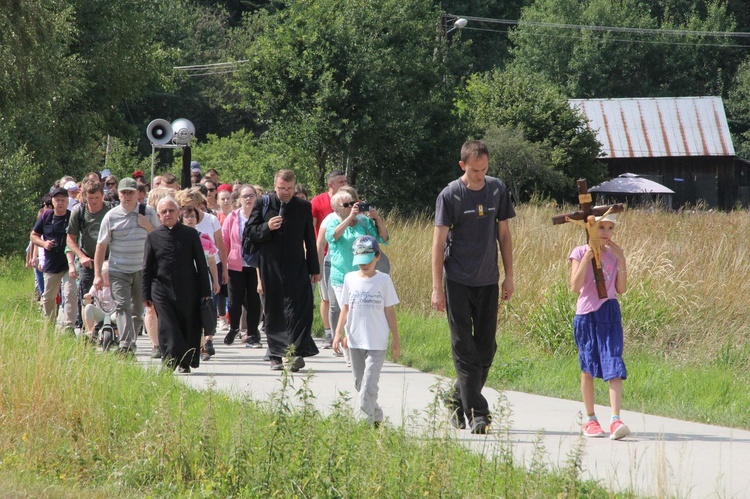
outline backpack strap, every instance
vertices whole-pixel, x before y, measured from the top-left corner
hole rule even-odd
[[[87,203],[80,203],[80,207],[78,219],[79,225],[79,235],[83,230],[85,222],[85,212],[87,207]]]
[[[268,210],[270,202],[270,196],[268,195],[263,195],[262,198],[262,219],[264,219]]]
[[[456,179],[448,184],[451,201],[453,209],[453,215],[449,229],[453,229],[453,228],[457,222],[461,212],[461,192],[460,179]]]

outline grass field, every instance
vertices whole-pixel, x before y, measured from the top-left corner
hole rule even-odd
[[[218,393],[198,393],[185,388],[170,375],[95,353],[72,340],[61,340],[39,318],[31,303],[32,277],[16,259],[0,263],[0,376],[2,380],[0,426],[0,487],[23,494],[58,497],[145,496],[418,496],[516,496],[609,497],[607,492],[581,480],[575,467],[552,475],[543,469],[517,470],[507,456],[493,460],[469,454],[448,441],[415,442],[394,428],[380,433],[352,422],[343,402],[340,415],[323,419],[310,405],[302,411],[291,411],[286,393],[265,404],[230,399]],[[743,242],[750,226],[748,212],[667,214],[631,211],[622,215],[616,238],[628,256],[629,290],[621,299],[626,335],[625,360],[629,368],[622,408],[750,430],[750,348],[748,342],[750,287],[745,276],[750,254]],[[551,226],[552,206],[520,206],[511,225],[514,242],[516,292],[511,302],[499,305],[499,348],[488,382],[490,386],[579,400],[579,375],[570,326],[576,297],[567,290],[569,251],[584,240],[582,230],[571,226]],[[397,307],[402,340],[402,362],[426,371],[453,374],[446,317],[429,310],[431,222],[426,216],[407,218],[392,213],[388,220],[392,243],[386,248],[401,304]],[[606,385],[597,383],[597,403],[607,403]]]

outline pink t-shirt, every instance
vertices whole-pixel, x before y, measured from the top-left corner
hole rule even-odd
[[[592,264],[587,264],[587,269],[584,283],[579,295],[576,306],[576,314],[579,315],[587,314],[598,310],[605,301],[617,298],[616,281],[619,270],[619,264],[615,254],[605,248],[602,248],[602,270],[604,275],[606,288],[608,297],[604,299],[600,299],[597,293]],[[575,260],[580,262],[588,248],[588,244],[574,248],[569,257],[569,260]]]

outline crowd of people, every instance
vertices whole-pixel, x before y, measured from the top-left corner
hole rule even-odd
[[[332,196],[347,182],[343,171],[329,174],[329,189],[308,203],[307,192],[291,170],[279,170],[268,193],[260,186],[238,181],[223,184],[216,169],[203,170],[197,162],[192,162],[190,187],[180,188],[177,178],[169,173],[155,176],[150,183],[143,172],[136,169],[130,177],[118,178],[108,172],[92,172],[79,182],[68,176],[58,180],[47,195],[31,234],[26,261],[40,275],[37,284],[43,314],[58,325],[62,332],[101,346],[100,330],[106,318],[116,333],[118,353],[133,357],[140,335],[147,335],[153,358],[160,358],[179,373],[188,373],[217,354],[213,336],[223,330],[225,345],[240,341],[250,348],[267,348],[266,357],[271,369],[297,371],[305,366],[305,358],[320,353],[312,335],[314,293],[317,286],[326,303],[325,313],[326,335],[322,349],[331,349],[339,308],[330,327],[327,297],[343,284],[343,274],[354,269],[351,245],[358,234],[373,233],[383,245],[388,241],[387,229],[375,209],[364,212],[353,206],[357,191],[346,185],[346,198]],[[345,223],[346,231],[339,230],[331,240],[331,255],[334,259],[334,280],[321,280],[321,263],[328,250],[325,232],[318,237],[321,223],[327,214],[334,214],[334,226]],[[342,211],[338,198],[348,205]]]
[[[261,330],[265,333],[266,358],[272,371],[304,369],[306,358],[320,354],[312,335],[315,287],[320,294],[320,310],[325,335],[320,347],[344,358],[353,373],[358,410],[366,421],[379,425],[384,415],[377,402],[379,379],[389,342],[394,359],[402,352],[394,307],[399,300],[390,275],[390,262],[382,249],[391,239],[378,210],[361,200],[341,170],[327,175],[327,190],[308,200],[292,169],[277,170],[270,190],[244,182],[222,183],[215,168],[204,171],[193,161],[190,187],[181,189],[174,174],[158,175],[149,183],[141,170],[123,179],[91,172],[79,184],[71,177],[62,177],[50,190],[31,233],[27,262],[36,271],[41,310],[52,321],[58,316],[61,331],[97,343],[97,329],[103,321],[116,323],[120,353],[132,357],[139,334],[145,329],[155,358],[184,374],[217,355],[213,340],[219,329],[226,331],[222,343],[244,342],[248,348],[263,348]],[[445,398],[454,427],[486,434],[493,418],[482,392],[497,348],[498,302],[510,300],[514,292],[513,256],[509,220],[516,215],[504,182],[488,175],[489,153],[484,143],[470,139],[461,147],[461,175],[437,196],[432,251],[432,308],[447,315],[457,380]],[[620,440],[630,433],[619,417],[623,381],[628,375],[622,358],[623,332],[617,296],[627,289],[625,252],[613,240],[614,214],[591,221],[596,237],[571,252],[570,290],[579,294],[573,330],[581,369],[581,388],[587,417],[581,433],[595,438],[605,435],[594,413],[594,378],[602,378],[610,384],[610,438]],[[591,263],[604,270],[608,296],[598,297]]]

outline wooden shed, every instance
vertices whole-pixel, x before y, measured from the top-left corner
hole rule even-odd
[[[746,205],[750,200],[750,170],[747,163],[736,158],[721,97],[680,97],[671,98],[580,99],[569,100],[571,107],[579,109],[589,121],[589,127],[596,133],[604,155],[599,159],[608,166],[609,175],[613,178],[628,172],[653,180],[674,190],[673,208],[701,203],[710,207],[730,210],[738,204]]]

